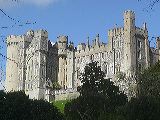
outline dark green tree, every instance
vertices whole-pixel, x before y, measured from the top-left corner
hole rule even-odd
[[[26,96],[24,92],[21,91],[17,92],[13,92],[5,93],[2,91],[0,91],[0,120],[62,120],[64,119],[62,115],[56,107],[55,107],[51,104],[45,101],[41,100],[31,100]]]
[[[63,120],[63,117],[59,110],[48,102],[47,102],[43,100],[33,100],[32,102],[31,100],[30,109],[31,107],[30,115],[30,119],[33,120]]]
[[[145,70],[141,73],[139,74],[138,83],[138,87],[139,95],[142,96],[140,95],[145,96],[151,96],[160,97],[160,62],[157,62],[156,64],[149,68]]]
[[[159,120],[160,110],[159,99],[155,98],[157,97],[149,96],[141,96],[138,98],[132,98],[126,105],[122,111],[124,111],[125,114],[124,115],[126,120]]]
[[[106,113],[104,114],[110,113],[110,114],[115,112],[116,108],[120,106],[125,104],[127,102],[127,98],[126,95],[119,91],[119,88],[113,84],[114,83],[109,80],[111,79],[105,79],[105,75],[103,71],[102,72],[100,66],[97,65],[97,62],[94,62],[87,64],[82,75],[80,79],[83,84],[79,89],[80,95],[80,97],[72,101],[65,106],[65,114],[67,118],[67,119],[74,120],[74,119],[81,120],[98,120],[100,116],[102,118],[103,115],[101,114]]]

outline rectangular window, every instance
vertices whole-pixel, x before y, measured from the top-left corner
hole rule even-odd
[[[138,46],[140,49],[142,45],[140,44],[142,44],[141,41],[138,40]]]

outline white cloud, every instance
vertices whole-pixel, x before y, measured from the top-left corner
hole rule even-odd
[[[15,7],[17,5],[28,4],[29,5],[30,4],[38,6],[45,6],[49,5],[58,1],[61,1],[59,0],[16,0],[18,1],[12,0],[0,0],[0,8],[2,9],[6,8]]]

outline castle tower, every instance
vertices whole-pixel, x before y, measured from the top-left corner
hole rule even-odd
[[[68,38],[67,36],[59,36],[58,39],[58,50],[59,64],[58,78],[58,82],[61,86],[61,87],[65,89],[67,84],[65,83],[67,82],[66,79],[66,69],[67,59],[66,61],[67,56],[67,52]]]
[[[126,71],[127,75],[129,75],[134,74],[134,73],[136,69],[136,47],[135,32],[135,13],[133,11],[127,10],[129,11],[125,11],[124,14],[124,71]],[[128,64],[125,64],[126,63]]]
[[[74,88],[74,81],[75,83],[74,79],[75,65],[75,54],[74,43],[72,42],[70,42],[68,46],[67,53],[67,59],[66,74],[66,84],[65,84],[67,89],[68,87],[69,89]]]
[[[23,36],[16,36],[10,35],[12,36],[7,37],[7,54],[6,69],[6,76],[5,87],[7,92],[13,91],[17,91],[19,88],[19,77],[20,79],[19,67],[23,64],[20,64],[21,61],[19,59],[20,51],[19,53],[20,49],[19,47],[20,43],[20,42],[24,41],[25,37]],[[23,86],[23,83],[22,84]]]
[[[29,98],[34,99],[44,99],[45,97],[45,84],[47,79],[46,76],[46,70],[47,60],[48,42],[48,32],[44,30],[37,30],[36,32],[35,30],[33,34],[30,34],[30,37],[33,37],[32,41],[26,51],[26,73],[25,88],[25,92],[28,96],[29,94]]]

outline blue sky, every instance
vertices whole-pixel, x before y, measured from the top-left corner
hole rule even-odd
[[[107,42],[107,30],[113,28],[116,23],[119,26],[123,26],[123,12],[126,10],[131,10],[135,11],[136,15],[136,25],[140,27],[142,26],[143,22],[147,22],[148,30],[150,36],[160,36],[160,23],[159,25],[160,17],[160,10],[159,12],[160,5],[159,3],[154,6],[154,9],[147,12],[144,10],[148,5],[150,0],[142,0],[139,3],[138,0],[19,0],[19,2],[12,2],[12,0],[0,0],[0,8],[4,10],[9,16],[16,20],[12,20],[7,17],[0,11],[0,37],[2,35],[7,36],[13,34],[24,34],[27,30],[32,29],[46,29],[49,34],[49,39],[54,42],[56,41],[56,37],[60,35],[68,35],[70,41],[73,41],[76,45],[81,42],[86,42],[86,38],[89,36],[91,40],[95,38],[96,34],[100,34],[101,41]],[[5,45],[1,39],[0,44],[3,48],[0,49],[0,53],[6,54],[6,49]],[[5,72],[5,60],[0,56],[0,64]],[[32,24],[28,25],[24,24],[28,21],[32,23],[36,21],[36,24]],[[2,29],[1,27],[9,27]],[[17,23],[18,20],[21,23]],[[18,26],[22,24],[24,26]],[[154,45],[152,41],[152,47]],[[10,26],[14,25],[14,27]],[[5,77],[2,78],[5,79]],[[1,90],[1,84],[0,87]]]

